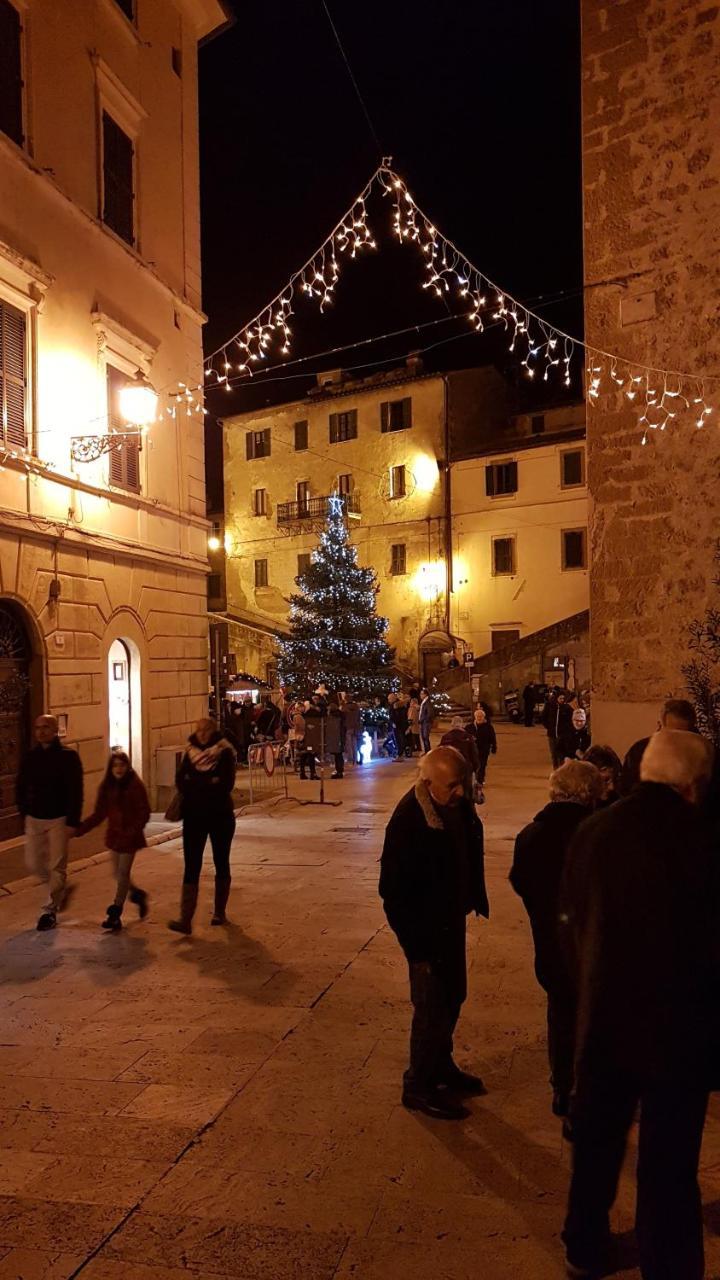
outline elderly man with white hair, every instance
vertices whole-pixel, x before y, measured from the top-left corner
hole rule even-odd
[[[713,873],[712,857],[699,807],[712,770],[712,750],[700,736],[680,730],[662,730],[650,739],[641,762],[640,785],[627,797],[583,822],[570,847],[562,893],[567,931],[577,960],[578,985],[573,1170],[564,1234],[569,1276],[590,1278],[605,1273],[610,1242],[609,1220],[630,1127],[641,1104],[636,1224],[643,1280],[700,1280],[704,1274],[703,1235],[697,1168],[708,1095],[710,1040],[714,1012],[712,998]]]
[[[453,1034],[467,991],[466,954],[466,916],[470,911],[489,917],[484,871],[482,826],[466,796],[466,766],[463,758],[453,747],[439,746],[422,758],[418,782],[400,801],[388,824],[384,844],[379,888],[388,920],[408,961],[413,1014],[409,1066],[404,1076],[403,1105],[436,1118],[461,1119],[469,1114],[457,1097],[486,1093],[482,1079],[460,1069],[453,1060]]]

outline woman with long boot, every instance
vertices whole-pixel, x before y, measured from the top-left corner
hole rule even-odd
[[[231,885],[230,850],[235,828],[232,793],[235,782],[236,756],[231,745],[218,730],[214,720],[202,719],[196,726],[176,775],[176,784],[182,803],[184,874],[179,918],[168,923],[170,930],[190,935],[198,897],[198,888],[205,846],[209,836],[215,870],[215,902],[211,925],[226,924],[226,908]]]
[[[98,790],[94,812],[77,827],[77,836],[84,835],[107,819],[106,844],[112,855],[117,887],[114,902],[109,905],[102,928],[115,933],[122,928],[121,916],[128,893],[132,903],[138,907],[140,918],[144,919],[148,913],[148,894],[132,882],[131,874],[136,852],[147,845],[143,829],[150,818],[150,808],[145,787],[140,777],[131,766],[128,755],[124,751],[114,750],[111,754],[104,778]]]

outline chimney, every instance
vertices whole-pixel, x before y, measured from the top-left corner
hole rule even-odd
[[[345,375],[343,369],[337,369],[320,372],[316,376],[318,388],[326,388],[330,386],[339,385],[344,381]]]
[[[406,366],[409,372],[416,375],[422,373],[424,366],[422,357],[419,352],[410,352],[406,358]]]

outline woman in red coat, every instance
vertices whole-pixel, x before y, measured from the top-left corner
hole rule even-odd
[[[107,917],[101,927],[105,929],[118,932],[122,926],[121,918],[124,904],[129,891],[130,901],[137,906],[142,920],[148,913],[148,894],[131,882],[131,871],[137,850],[146,847],[144,828],[150,816],[150,808],[145,787],[141,779],[133,769],[125,752],[117,750],[112,752],[104,778],[99,788],[94,812],[82,822],[77,831],[78,836],[83,835],[107,820],[106,842],[112,856],[117,885],[115,900],[107,909]]]

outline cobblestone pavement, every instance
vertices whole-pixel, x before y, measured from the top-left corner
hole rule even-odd
[[[240,819],[234,847],[230,928],[209,928],[211,877],[205,872],[196,934],[190,940],[168,933],[165,922],[176,906],[182,869],[178,843],[145,852],[137,876],[153,895],[150,918],[113,937],[98,929],[110,895],[108,866],[90,866],[72,878],[78,889],[58,931],[40,936],[33,928],[42,893],[33,887],[0,902],[0,1280],[190,1280],[381,1280],[554,1280],[565,1275],[559,1242],[570,1156],[550,1111],[541,996],[534,982],[528,926],[506,879],[515,832],[543,803],[548,767],[543,731],[501,727],[499,760],[491,763],[485,818],[492,920],[470,926],[470,994],[459,1028],[457,1058],[482,1073],[490,1089],[464,1124],[432,1122],[398,1105],[409,1021],[405,970],[377,900],[377,865],[386,815],[415,775],[412,763],[378,762],[327,788],[342,807],[298,807]],[[709,1120],[702,1165],[710,1276],[720,1272],[720,1131],[716,1112]],[[632,1222],[632,1182],[625,1177],[614,1225],[627,1234]],[[293,786],[305,799],[317,792],[310,782]]]

